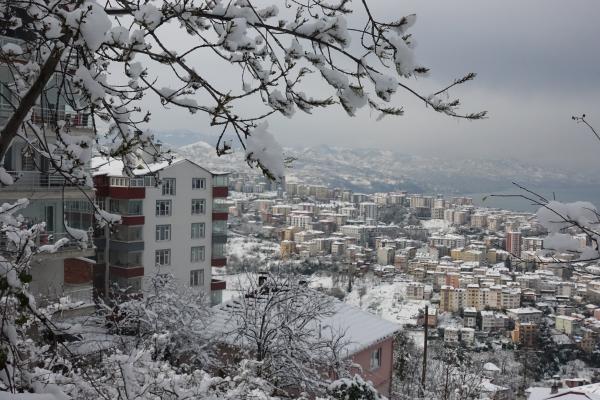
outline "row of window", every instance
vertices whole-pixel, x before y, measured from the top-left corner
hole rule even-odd
[[[156,200],[156,216],[172,216],[172,200]],[[206,206],[206,199],[191,199],[191,214],[193,215],[204,214]]]
[[[160,249],[155,251],[155,262],[157,266],[171,266],[171,249]],[[190,248],[190,263],[197,263],[205,261],[205,246],[194,246]]]
[[[167,241],[171,240],[171,224],[166,224],[164,225],[156,225],[155,236],[156,241]],[[191,239],[200,239],[205,237],[205,223],[191,223]]]
[[[176,195],[176,178],[163,178],[162,181],[162,195]],[[199,189],[206,189],[206,178],[192,178],[192,189],[196,190]]]

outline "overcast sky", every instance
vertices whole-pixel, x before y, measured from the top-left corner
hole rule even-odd
[[[561,166],[600,167],[600,142],[595,141],[591,133],[571,120],[571,115],[584,113],[600,129],[600,0],[496,0],[492,1],[470,0],[436,1],[412,0],[368,0],[376,15],[382,18],[417,13],[417,22],[411,31],[418,42],[416,55],[419,62],[431,68],[431,77],[424,79],[407,81],[410,85],[427,93],[448,83],[467,72],[478,72],[477,79],[454,93],[462,100],[464,111],[488,110],[488,120],[472,122],[455,120],[435,113],[407,94],[399,93],[394,102],[405,106],[405,115],[375,122],[377,115],[365,110],[352,119],[339,109],[316,112],[310,117],[298,112],[292,119],[281,117],[271,118],[271,129],[282,144],[298,146],[335,145],[394,149],[409,154],[460,157],[516,158],[534,163]],[[204,131],[205,121],[184,112],[173,112],[168,119],[155,110],[153,127],[157,129],[188,129]]]

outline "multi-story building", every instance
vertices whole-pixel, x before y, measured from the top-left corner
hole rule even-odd
[[[108,211],[122,216],[122,222],[109,237],[99,237],[96,242],[98,249],[97,288],[103,288],[104,273],[108,261],[110,282],[132,291],[145,290],[143,277],[153,276],[157,271],[168,271],[184,286],[210,293],[212,303],[218,303],[225,285],[223,281],[212,280],[212,267],[223,267],[226,263],[227,221],[227,205],[224,200],[228,194],[228,177],[223,174],[215,174],[188,160],[180,160],[170,164],[151,164],[149,168],[136,170],[133,178],[122,174],[122,163],[115,160],[100,166],[94,174],[97,203]]]
[[[525,251],[535,251],[543,249],[543,242],[544,242],[543,238],[535,237],[524,237],[523,240],[522,250]]]
[[[483,214],[475,214],[471,216],[471,226],[477,228],[483,229],[487,227],[487,215]]]
[[[92,116],[71,109],[65,98],[48,90],[31,110],[32,124],[36,126],[36,134],[28,129],[22,130],[12,142],[0,164],[13,178],[14,183],[7,186],[0,185],[0,203],[11,203],[24,198],[29,199],[29,206],[18,211],[23,217],[23,226],[27,227],[37,223],[45,222],[45,229],[38,237],[38,245],[54,244],[60,240],[70,239],[54,253],[45,253],[33,258],[31,264],[32,281],[28,288],[39,304],[56,301],[60,298],[67,296],[73,301],[80,301],[87,305],[93,304],[92,293],[92,268],[94,251],[91,238],[93,215],[92,204],[94,193],[91,187],[69,181],[54,168],[52,160],[35,151],[28,142],[41,141],[50,147],[57,142],[56,129],[60,124],[71,136],[92,139]],[[14,74],[4,61],[0,66],[0,128],[4,127],[13,112]],[[22,41],[18,28],[13,37],[0,36],[0,47],[10,43],[18,44]],[[75,229],[87,232],[88,242],[82,246],[73,235]],[[6,245],[5,238],[0,233],[0,252]],[[25,59],[16,62],[26,63]]]
[[[376,203],[372,202],[363,202],[359,204],[359,207],[360,215],[363,219],[367,220],[371,220],[376,221],[378,217],[378,207]]]
[[[512,342],[528,348],[535,347],[537,343],[538,329],[538,324],[531,322],[517,322],[514,329],[511,333]]]
[[[508,309],[507,312],[508,317],[515,321],[518,321],[522,323],[529,323],[529,322],[537,324],[541,322],[542,316],[542,311],[531,307],[525,307],[527,308]]]
[[[308,211],[304,212],[292,212],[288,217],[290,221],[290,225],[296,227],[303,229],[307,229],[308,225],[313,221],[312,214]]]
[[[521,232],[508,231],[505,238],[506,239],[505,250],[517,257],[520,257],[521,253]]]
[[[424,292],[424,285],[421,283],[415,282],[411,282],[407,285],[406,289],[406,293],[407,299],[414,300],[423,300],[425,295]]]

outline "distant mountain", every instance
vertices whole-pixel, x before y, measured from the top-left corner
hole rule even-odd
[[[312,184],[324,184],[331,187],[343,187],[359,192],[371,193],[380,191],[405,190],[412,192],[437,193],[476,193],[503,190],[511,186],[511,182],[515,181],[526,185],[539,186],[551,184],[555,186],[582,185],[592,185],[600,182],[596,175],[575,174],[570,171],[559,171],[533,165],[512,159],[496,160],[471,158],[467,159],[446,159],[402,154],[391,150],[369,149],[357,149],[327,146],[300,148],[285,148],[286,155],[296,158],[291,167],[287,172],[288,180],[297,180]],[[243,152],[237,151],[231,155],[216,157],[214,146],[203,142],[197,142],[176,149],[180,154],[210,168],[252,173],[244,161]]]
[[[174,130],[164,130],[157,133],[156,136],[161,142],[173,148],[177,148],[199,142],[203,142],[211,144],[216,144],[218,137],[217,135],[188,129],[178,129]]]

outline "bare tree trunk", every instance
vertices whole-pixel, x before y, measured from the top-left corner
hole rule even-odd
[[[66,46],[59,47],[55,46],[41,69],[37,79],[16,107],[13,113],[0,133],[0,160],[2,160],[22,124],[26,117],[40,97],[47,84],[54,73]],[[68,41],[72,34],[68,33],[64,41]]]

